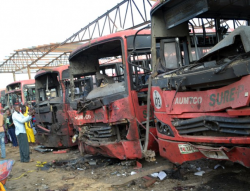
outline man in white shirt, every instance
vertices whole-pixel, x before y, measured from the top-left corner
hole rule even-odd
[[[26,118],[20,111],[20,107],[21,106],[17,105],[15,107],[14,105],[14,110],[15,110],[12,116],[13,122],[15,126],[15,133],[17,137],[19,145],[20,154],[21,162],[25,162],[26,163],[30,162],[29,150],[29,146],[27,137],[24,123],[30,121],[32,118],[33,113],[30,113]]]

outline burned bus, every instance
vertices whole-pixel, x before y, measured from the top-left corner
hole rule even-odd
[[[6,87],[5,96],[5,104],[10,107],[12,107],[15,105],[22,104],[22,105],[26,102],[30,103],[30,104],[34,105],[36,100],[35,95],[35,80],[33,79],[29,79],[31,80],[27,80],[17,81],[7,85]]]
[[[250,4],[245,0],[232,1],[215,1],[201,0],[197,1],[185,0],[170,0],[168,1],[158,1],[151,10],[152,34],[152,62],[153,68],[151,98],[154,108],[160,155],[168,159],[177,165],[187,161],[205,158],[232,161],[250,168],[250,109],[249,105],[250,99],[249,93],[250,89],[249,81],[250,39],[250,26],[243,26],[237,27],[238,20],[243,20],[248,25]],[[208,40],[206,33],[206,27],[212,27],[215,31],[214,42]],[[203,35],[198,38],[194,32],[194,28],[198,26],[195,22],[199,22]],[[231,24],[235,28],[231,33],[227,34]],[[160,54],[156,51],[157,44],[160,44]]]
[[[143,30],[139,32],[132,30],[127,30],[101,37],[83,45],[72,52],[69,59],[70,63],[71,101],[71,110],[67,111],[74,126],[78,131],[77,135],[79,144],[79,148],[82,153],[99,154],[124,160],[125,159],[147,158],[149,161],[154,159],[150,152],[144,152],[145,150],[150,151],[158,151],[158,146],[154,136],[156,132],[154,126],[153,116],[151,112],[149,134],[147,138],[145,128],[147,104],[147,79],[151,72],[151,55],[150,50],[151,39],[149,30]],[[75,80],[85,80],[85,76],[95,76],[96,83],[92,90],[88,92],[86,97],[80,97],[74,93],[76,88]],[[107,64],[107,66],[99,65],[100,61],[107,59],[120,59],[121,64]],[[139,56],[144,56],[146,60],[140,60]],[[137,36],[136,41],[132,43],[135,35]]]
[[[69,82],[69,71],[68,69],[69,65],[64,65],[47,70],[43,70],[37,73],[35,77],[36,97],[37,102],[36,107],[36,115],[35,113],[36,121],[36,125],[35,123],[37,133],[36,136],[36,142],[44,146],[54,148],[65,148],[72,147],[78,144],[72,142],[72,138],[74,134],[74,130],[73,125],[69,123],[69,117],[67,111],[69,108],[69,90],[68,86]]]

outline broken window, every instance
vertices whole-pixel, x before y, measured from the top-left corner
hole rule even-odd
[[[116,83],[124,81],[124,68],[123,68],[121,59],[112,59],[111,61],[107,61],[107,62],[101,65],[100,66],[100,74],[101,74],[110,78],[109,82],[113,82]],[[105,79],[101,78],[103,79],[97,79],[97,87],[100,87],[102,83],[105,83]],[[99,77],[97,76],[96,76],[97,78]]]
[[[81,76],[83,77],[78,77],[74,79],[74,93],[75,99],[86,97],[93,88],[93,84],[95,81],[93,77],[94,76]],[[68,89],[69,91],[69,95],[71,98],[71,93],[70,89]]]
[[[21,91],[19,92],[17,92],[9,94],[9,103],[11,103],[13,105],[21,104],[22,102],[22,100]]]
[[[115,40],[102,43],[98,44],[88,48],[72,58],[70,62],[71,67],[73,68],[71,74],[74,74],[71,78],[72,81],[71,88],[72,99],[84,98],[89,99],[93,99],[98,97],[102,97],[112,95],[116,92],[117,93],[124,92],[125,88],[124,82],[125,82],[124,74],[125,70],[125,66],[123,65],[122,54],[122,44],[120,40]],[[117,84],[121,83],[122,88]]]
[[[51,73],[50,71],[49,73],[45,73],[37,77],[36,78],[36,87],[38,92],[39,100],[40,101],[44,101],[58,97],[59,97],[63,96],[61,95],[62,93],[60,84],[58,80],[58,74],[57,72]]]
[[[24,88],[24,94],[25,102],[28,101],[32,101],[36,100],[36,99],[35,95],[36,97],[35,90],[35,84],[31,84],[33,85],[25,85]]]
[[[130,67],[130,71],[132,79],[132,85],[133,89],[138,90],[142,88],[146,88],[147,86],[147,81],[151,72],[151,54],[149,53],[142,53],[138,52],[129,57]]]

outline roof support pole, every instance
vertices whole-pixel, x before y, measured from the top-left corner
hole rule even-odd
[[[13,77],[14,83],[16,80],[16,76],[14,71],[13,73]]]
[[[215,23],[216,33],[217,39],[217,43],[221,41],[222,39],[221,40],[221,35],[219,31],[220,29],[220,19],[219,18],[215,18]]]
[[[30,67],[27,67],[28,78],[31,79]]]

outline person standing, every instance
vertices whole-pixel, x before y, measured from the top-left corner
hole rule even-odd
[[[17,147],[18,145],[16,136],[15,131],[15,126],[13,122],[12,115],[10,109],[7,109],[6,112],[6,122],[5,122],[6,124],[9,135],[10,135],[13,147]]]
[[[28,141],[25,129],[24,123],[30,121],[32,118],[32,114],[34,113],[29,113],[29,115],[25,117],[20,111],[20,106],[18,105],[17,104],[14,108],[15,111],[14,112],[12,116],[13,121],[16,129],[15,130],[16,135],[18,140],[20,153],[21,162],[27,163],[30,162],[29,147]]]
[[[5,133],[3,125],[4,127],[4,118],[2,114],[0,114],[0,137],[1,151],[1,157],[4,158],[6,157],[5,146]]]
[[[7,106],[5,106],[3,110],[4,114],[3,112],[4,122],[5,136],[5,144],[6,144],[9,142],[7,141],[11,139],[9,133],[8,135],[8,131],[6,121],[7,117],[6,110],[10,108]]]
[[[25,122],[25,126],[27,137],[29,143],[35,143],[35,138],[33,130],[31,125],[31,121],[27,121],[29,122]],[[29,109],[28,106],[22,106],[22,112],[25,117],[28,116]]]

